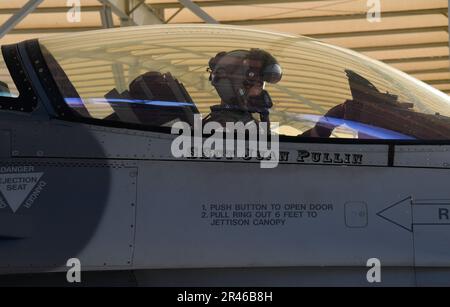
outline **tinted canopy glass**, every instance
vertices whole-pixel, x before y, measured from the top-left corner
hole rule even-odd
[[[179,26],[154,26],[116,29],[45,38],[40,41],[46,61],[68,105],[82,116],[96,118],[108,122],[115,121],[151,126],[169,126],[179,120],[192,123],[194,114],[202,115],[203,121],[233,122],[266,121],[279,124],[275,131],[281,135],[320,138],[354,138],[365,139],[434,140],[450,139],[450,100],[445,94],[391,67],[353,52],[303,37],[227,26],[193,25]]]

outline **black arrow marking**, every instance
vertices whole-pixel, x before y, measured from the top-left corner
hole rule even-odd
[[[377,213],[378,216],[410,232],[414,231],[414,225],[450,225],[450,200],[426,199],[428,200],[415,200],[411,197],[408,197],[398,202],[397,202],[381,211]]]

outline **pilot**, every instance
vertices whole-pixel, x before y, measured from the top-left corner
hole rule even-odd
[[[223,127],[228,122],[242,122],[246,124],[250,122],[258,122],[253,116],[254,113],[259,113],[261,122],[269,122],[269,110],[272,106],[272,101],[270,95],[265,89],[265,82],[276,83],[280,81],[282,77],[282,71],[281,67],[275,58],[269,53],[261,49],[252,49],[250,50],[236,50],[228,52],[220,52],[214,57],[210,59],[209,64],[210,80],[221,99],[221,103],[211,107],[211,113],[204,119],[203,123],[214,121],[220,123]]]

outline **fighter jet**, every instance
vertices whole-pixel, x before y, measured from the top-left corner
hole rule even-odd
[[[367,286],[450,285],[450,99],[443,93],[391,67],[360,54],[305,37],[242,27],[218,25],[166,25],[122,28],[45,37],[1,47],[0,82],[0,285],[72,285],[247,286],[358,285]],[[246,150],[244,156],[209,154],[195,144],[206,146],[213,132],[228,132],[228,123],[247,127],[265,124],[270,133],[277,164],[262,168],[268,156]],[[190,128],[193,141],[181,155],[174,153],[174,143]],[[78,269],[82,283],[67,278]],[[242,136],[231,134],[231,140],[242,140]],[[216,128],[205,132],[204,128],[210,123]]]

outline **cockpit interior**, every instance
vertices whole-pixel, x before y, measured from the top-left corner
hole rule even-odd
[[[119,35],[106,31],[100,34],[88,33],[65,37],[59,36],[27,41],[16,45],[3,46],[0,64],[0,109],[14,112],[33,112],[40,95],[47,95],[58,118],[107,126],[120,125],[125,128],[148,130],[171,127],[175,122],[182,121],[193,125],[195,115],[200,115],[203,121],[234,122],[260,122],[277,123],[272,130],[279,135],[298,138],[384,140],[448,140],[450,136],[450,100],[445,94],[386,65],[349,51],[306,38],[251,30],[216,29],[219,33],[210,33],[210,29],[195,26],[164,35],[152,29],[134,30]],[[23,79],[24,73],[18,62],[21,52],[27,53],[30,59],[29,67],[35,70],[33,78]],[[39,82],[42,93],[37,93],[33,82]]]

